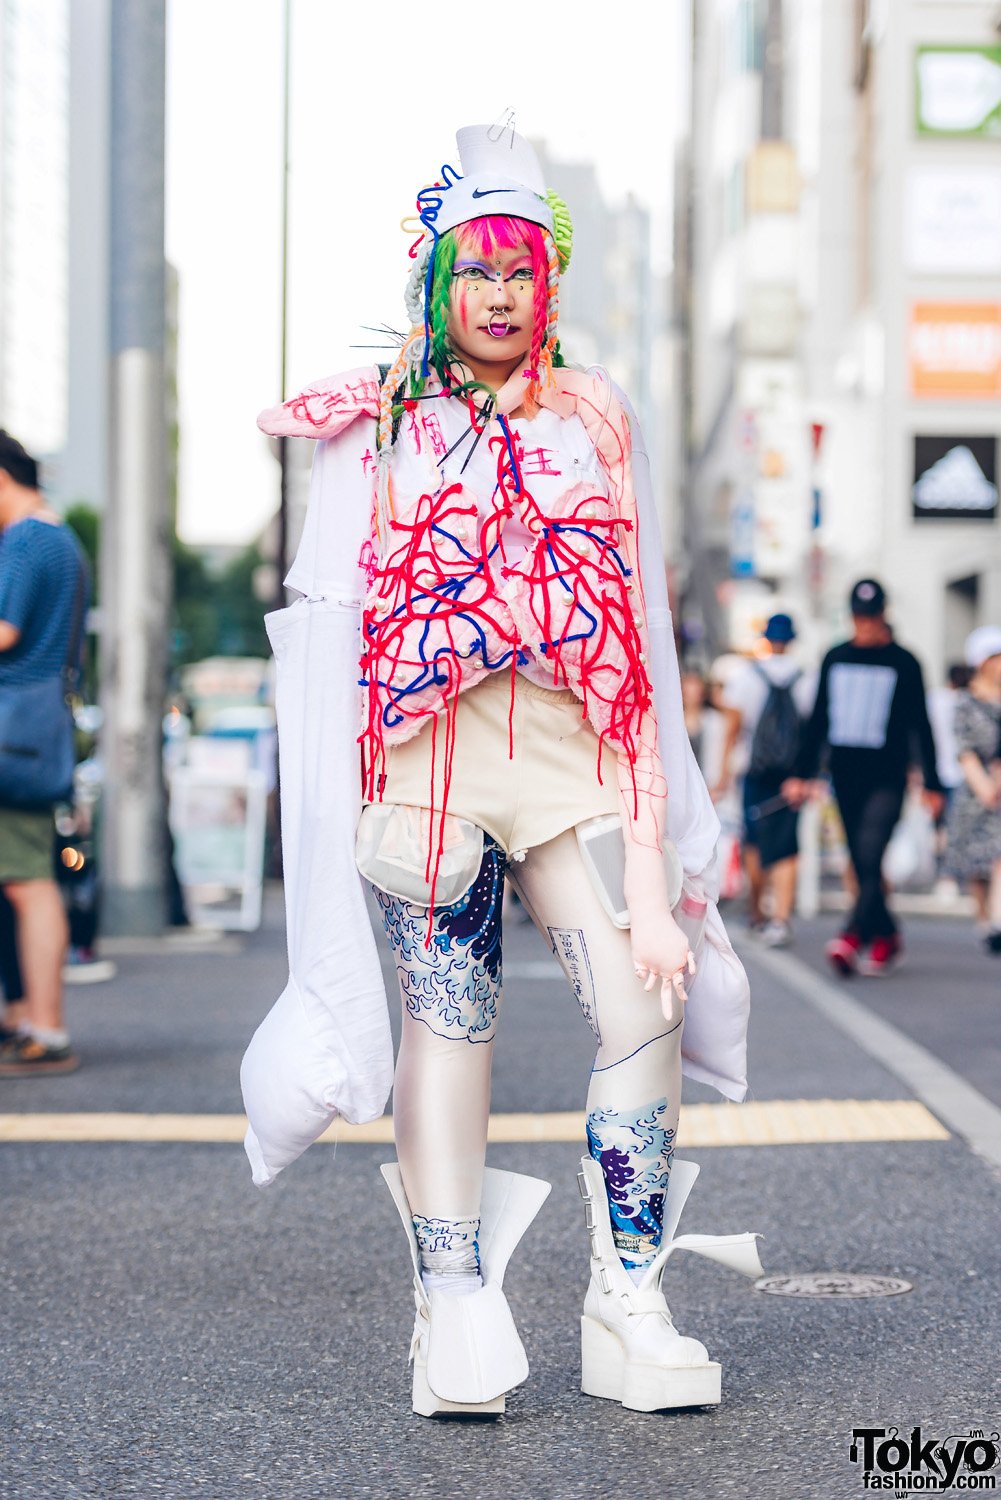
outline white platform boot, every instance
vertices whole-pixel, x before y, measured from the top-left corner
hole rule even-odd
[[[624,1268],[614,1242],[601,1163],[586,1155],[578,1176],[591,1248],[591,1275],[582,1318],[582,1392],[619,1402],[627,1408],[644,1411],[719,1403],[721,1399],[721,1369],[698,1340],[682,1337],[675,1328],[659,1282],[669,1257],[677,1250],[688,1250],[719,1262],[754,1280],[763,1274],[753,1233],[723,1236],[693,1234],[675,1237],[681,1212],[700,1170],[697,1165],[674,1159],[665,1198],[663,1238],[657,1255],[637,1287]]]
[[[437,1290],[427,1293],[421,1277],[420,1252],[398,1162],[380,1168],[398,1208],[409,1241],[414,1272],[415,1322],[410,1354],[413,1365],[413,1410],[423,1417],[446,1413],[501,1414],[505,1409],[505,1394],[523,1382],[530,1372],[526,1355],[502,1288],[507,1262],[552,1189],[548,1183],[535,1178],[489,1168],[485,1169],[481,1200],[479,1246],[483,1287],[467,1295],[454,1295]]]

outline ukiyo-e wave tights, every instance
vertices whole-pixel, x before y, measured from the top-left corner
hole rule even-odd
[[[421,1250],[424,1273],[440,1285],[475,1287],[478,1264],[476,1241],[489,1112],[492,1052],[502,999],[501,911],[505,873],[509,874],[538,927],[561,963],[598,1046],[586,1098],[589,1152],[602,1164],[616,1243],[625,1266],[639,1275],[654,1257],[661,1238],[664,1201],[677,1128],[680,1102],[683,1005],[674,997],[672,1015],[664,1017],[659,986],[647,994],[634,972],[628,932],[613,926],[592,888],[572,829],[527,853],[509,868],[502,849],[486,835],[481,871],[467,895],[453,906],[435,909],[431,946],[427,947],[427,910],[376,891],[397,964],[403,1008],[403,1026],[394,1084],[394,1126],[401,1170]]]

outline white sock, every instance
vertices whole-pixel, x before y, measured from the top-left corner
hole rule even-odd
[[[62,1048],[69,1045],[69,1037],[66,1029],[46,1028],[33,1025],[28,1025],[23,1029],[37,1041],[44,1046],[54,1048]]]
[[[420,1248],[422,1281],[426,1291],[436,1290],[449,1295],[470,1295],[482,1287],[477,1239],[480,1227],[479,1217],[458,1219],[413,1215],[414,1231]]]
[[[429,1294],[435,1290],[451,1295],[461,1296],[470,1295],[481,1289],[483,1284],[481,1274],[475,1271],[461,1272],[443,1272],[422,1270],[421,1277],[425,1289]]]
[[[627,1274],[638,1288],[646,1274],[649,1267],[645,1266],[637,1267],[624,1267]]]

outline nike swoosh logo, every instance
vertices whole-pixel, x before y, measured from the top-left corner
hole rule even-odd
[[[477,190],[473,189],[472,198],[477,199],[499,193],[509,193],[517,191],[513,189]]]

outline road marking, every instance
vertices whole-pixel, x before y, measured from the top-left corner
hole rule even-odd
[[[1001,1166],[1001,1110],[951,1068],[892,1024],[874,1014],[841,987],[825,979],[794,955],[756,948],[748,956],[751,964],[764,967],[914,1092],[930,1111],[966,1141],[972,1150],[997,1169]]]
[[[918,1101],[848,1100],[755,1101],[741,1105],[700,1103],[682,1107],[679,1140],[684,1148],[832,1143],[947,1140],[950,1134]],[[240,1143],[247,1123],[241,1115],[207,1114],[55,1113],[0,1114],[0,1143]],[[497,1143],[581,1143],[585,1138],[584,1112],[558,1112],[541,1114],[495,1114],[490,1118],[489,1139]],[[326,1143],[392,1143],[392,1117],[385,1116],[360,1126],[337,1121],[319,1139]]]

